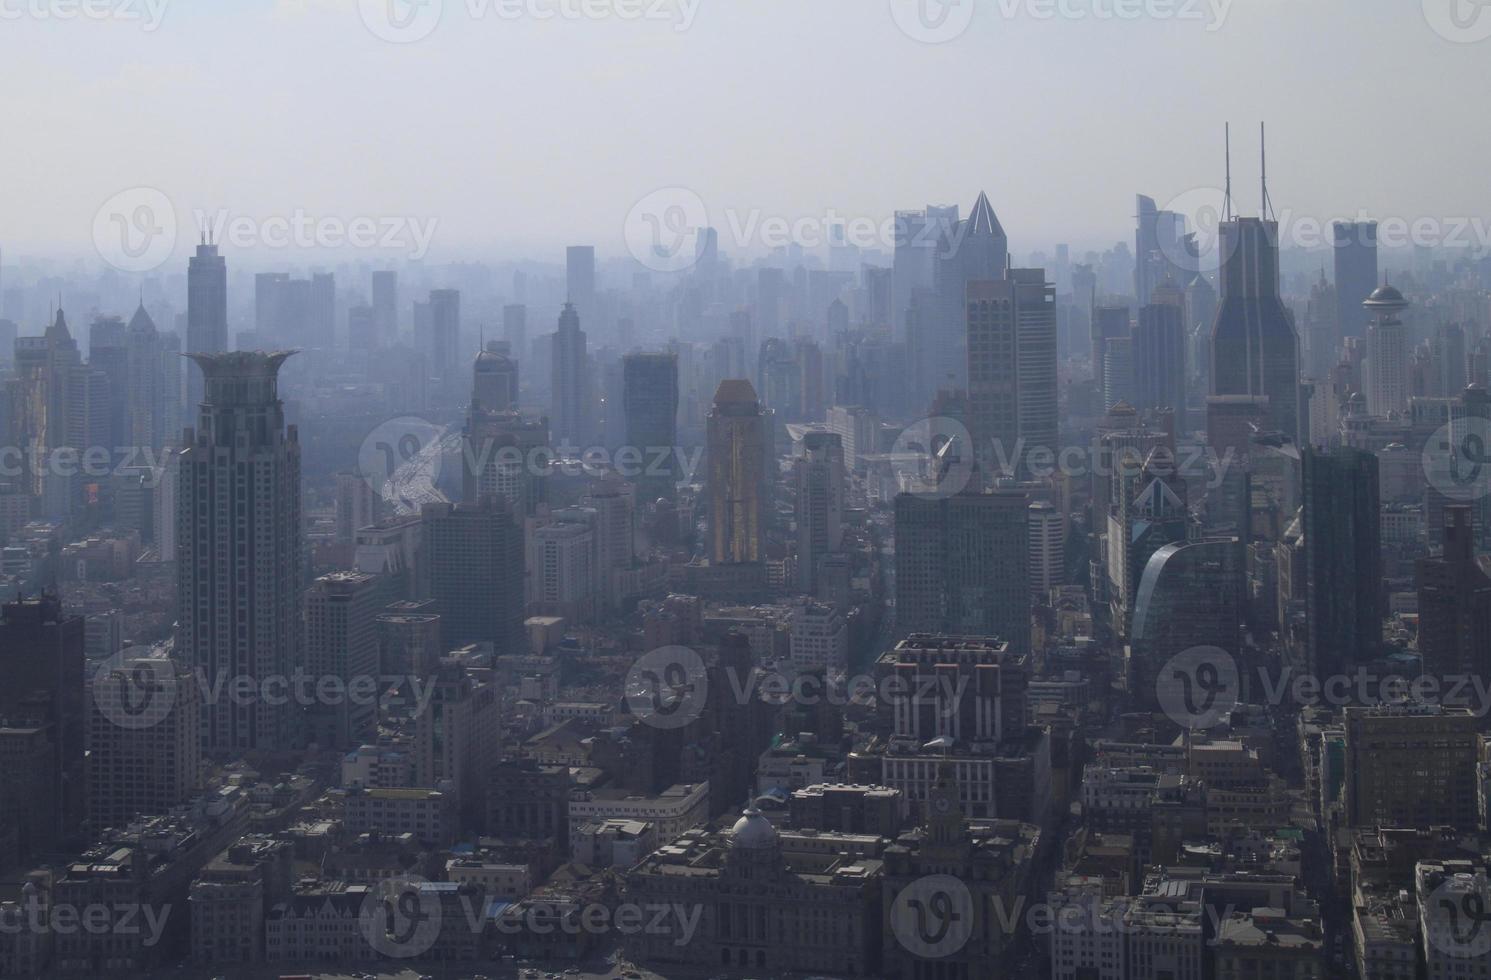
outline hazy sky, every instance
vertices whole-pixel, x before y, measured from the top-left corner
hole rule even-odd
[[[832,207],[840,217],[878,218],[932,201],[968,204],[986,188],[1019,255],[1059,240],[1093,244],[1129,238],[1135,191],[1166,200],[1222,180],[1222,120],[1233,120],[1237,198],[1248,213],[1257,209],[1257,120],[1267,118],[1274,204],[1329,218],[1365,209],[1376,216],[1488,216],[1490,40],[1454,44],[1431,27],[1466,40],[1491,31],[1486,0],[1264,0],[1234,0],[1218,24],[1213,0],[1063,0],[1066,16],[1050,0],[976,0],[965,32],[941,45],[918,41],[917,0],[618,0],[646,17],[622,20],[613,0],[423,0],[443,7],[437,24],[391,0],[422,40],[389,42],[380,0],[0,0],[0,246],[18,252],[91,251],[95,216],[103,202],[132,187],[156,187],[172,201],[183,230],[174,258],[186,256],[192,209],[225,210],[258,222],[277,216],[435,220],[429,258],[534,255],[570,242],[596,242],[603,255],[622,253],[625,222],[636,201],[663,186],[692,189],[721,229],[760,217],[818,220]],[[117,15],[101,21],[74,15],[79,3]],[[951,31],[964,10],[930,10]]]

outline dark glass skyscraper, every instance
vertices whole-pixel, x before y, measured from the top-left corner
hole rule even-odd
[[[623,404],[626,426],[626,442],[632,451],[641,453],[641,473],[636,479],[640,501],[650,501],[665,497],[671,499],[676,495],[677,469],[677,417],[679,396],[677,354],[664,352],[637,353],[626,354],[623,359]]]
[[[1373,453],[1343,447],[1326,453],[1307,446],[1302,453],[1303,493],[1303,529],[1307,580],[1306,588],[1309,670],[1321,678],[1343,672],[1356,664],[1373,660],[1382,646],[1383,604],[1378,459]]]
[[[1371,317],[1362,305],[1378,286],[1377,222],[1338,222],[1333,225],[1334,241],[1334,268],[1339,330],[1340,338],[1365,336]]]
[[[1269,426],[1297,441],[1301,422],[1298,368],[1298,343],[1294,324],[1279,295],[1278,223],[1269,219],[1238,217],[1221,225],[1221,293],[1217,317],[1212,332],[1211,394],[1268,397]]]

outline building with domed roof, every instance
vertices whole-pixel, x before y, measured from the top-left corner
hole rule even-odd
[[[636,962],[656,967],[671,964],[693,969],[751,969],[763,973],[828,973],[838,976],[880,976],[882,863],[863,836],[824,833],[783,835],[760,810],[747,808],[728,832],[693,831],[655,852],[626,875],[625,900],[644,908],[662,906],[700,910],[693,934],[684,937],[676,915],[631,936],[629,953]]]

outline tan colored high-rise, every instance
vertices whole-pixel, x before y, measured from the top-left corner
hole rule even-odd
[[[711,558],[714,563],[758,562],[764,558],[766,509],[768,501],[768,424],[753,386],[745,379],[727,379],[720,383],[707,422],[708,484],[712,544]]]

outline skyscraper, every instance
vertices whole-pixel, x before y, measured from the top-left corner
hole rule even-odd
[[[378,270],[371,273],[371,303],[373,314],[373,337],[375,349],[398,343],[398,289],[397,272],[389,270]]]
[[[944,498],[902,494],[895,499],[896,600],[896,632],[901,635],[925,632],[993,636],[1007,641],[1013,653],[1030,651],[1030,591],[1028,581],[1028,495],[1015,491],[967,492]]]
[[[1191,238],[1187,233],[1185,215],[1158,209],[1153,198],[1138,194],[1136,214],[1135,285],[1138,307],[1151,304],[1153,291],[1167,281],[1184,283],[1186,270],[1191,267],[1191,258],[1194,254]]]
[[[551,428],[558,447],[567,445],[582,450],[588,447],[591,438],[598,433],[591,412],[591,376],[586,333],[581,328],[579,312],[574,304],[566,303],[558,322],[558,328],[553,338],[551,395],[552,401]]]
[[[1361,222],[1338,222],[1333,225],[1334,243],[1334,272],[1338,314],[1337,318],[1340,338],[1365,336],[1370,322],[1370,313],[1364,311],[1362,305],[1379,284],[1377,241],[1377,222],[1365,221]]]
[[[313,678],[336,678],[348,694],[314,705],[310,713],[308,737],[326,748],[352,749],[377,736],[377,696],[356,696],[352,693],[374,684],[379,674],[379,653],[376,617],[385,609],[387,597],[377,575],[346,571],[319,576],[306,593],[305,624],[306,672]]]
[[[593,246],[571,246],[566,249],[566,278],[567,302],[573,305],[582,323],[593,329],[599,324],[597,304],[596,269],[595,250]]]
[[[34,833],[21,846],[48,847],[80,829],[85,815],[85,703],[84,622],[81,616],[66,613],[55,594],[9,602],[0,607],[0,691],[0,717],[8,723],[4,727],[43,727],[51,749],[47,760],[48,798],[29,801],[47,821],[33,824]]]
[[[641,454],[642,473],[636,479],[639,500],[649,503],[661,498],[674,499],[679,473],[677,454],[677,420],[679,389],[677,354],[669,352],[643,353],[626,354],[623,359],[623,396],[627,446]]]
[[[707,420],[708,490],[711,536],[711,560],[717,564],[762,561],[765,557],[765,536],[770,487],[767,469],[769,446],[768,423],[751,382],[741,379],[727,379],[720,384]]]
[[[1373,453],[1342,447],[1328,453],[1307,446],[1302,452],[1303,492],[1303,530],[1306,568],[1306,610],[1308,621],[1308,669],[1320,678],[1346,672],[1357,664],[1373,660],[1382,646],[1383,615],[1378,459]]]
[[[924,403],[943,386],[964,387],[969,367],[968,342],[968,283],[978,280],[1003,280],[1009,264],[1007,236],[984,192],[980,194],[968,218],[944,229],[935,251],[933,287],[936,299],[935,313],[929,323],[917,324],[926,335],[917,339],[922,348],[921,367],[925,375],[917,380],[918,403]]]
[[[1409,305],[1400,292],[1389,284],[1375,289],[1361,304],[1371,321],[1366,334],[1366,358],[1363,379],[1368,410],[1372,415],[1385,416],[1391,413],[1405,414],[1408,410],[1409,392],[1409,355],[1406,331],[1399,315]]]
[[[429,337],[425,339],[428,346],[432,374],[448,385],[455,382],[459,374],[461,317],[460,292],[454,289],[436,289],[429,293]]]
[[[814,431],[804,434],[802,455],[794,461],[793,470],[796,487],[797,565],[797,585],[800,592],[815,593],[818,588],[820,565],[826,555],[838,552],[842,547],[845,474],[843,446],[838,433]]]
[[[227,272],[225,259],[219,254],[218,247],[204,236],[188,266],[187,326],[185,353],[218,353],[228,351],[227,298]],[[195,413],[204,393],[204,383],[200,372],[193,370],[189,375],[187,404],[189,413]]]
[[[1160,669],[1178,655],[1195,647],[1216,647],[1235,657],[1239,655],[1245,596],[1244,548],[1237,537],[1187,543],[1181,540],[1159,547],[1145,563],[1135,596],[1129,635],[1130,662],[1129,679],[1131,692],[1140,704],[1156,708]]]
[[[1476,559],[1471,507],[1458,504],[1444,507],[1443,551],[1440,555],[1416,560],[1416,581],[1420,619],[1418,644],[1425,674],[1442,679],[1491,678],[1491,578]]]
[[[1134,379],[1132,404],[1138,409],[1168,409],[1176,415],[1176,431],[1187,431],[1184,423],[1186,404],[1186,348],[1187,336],[1183,319],[1185,309],[1173,303],[1142,306],[1132,334],[1132,356]]]
[[[1279,294],[1278,222],[1266,219],[1237,217],[1221,224],[1221,297],[1212,335],[1211,394],[1268,397],[1269,427],[1297,441],[1301,428],[1298,368],[1298,343],[1293,321]]]
[[[1054,286],[1046,282],[1043,269],[1014,269],[998,280],[970,280],[966,286],[966,345],[970,432],[976,457],[989,473],[1012,468],[999,474],[1025,480],[1030,474],[1030,452],[1040,449],[1055,453],[1057,444],[1057,342]]]
[[[177,658],[202,675],[212,692],[231,692],[233,684],[246,684],[256,691],[291,676],[301,662],[301,570],[300,447],[295,426],[286,427],[277,388],[278,370],[292,352],[192,353],[206,384],[197,424],[178,457],[177,592]],[[203,745],[206,752],[279,751],[295,747],[300,736],[293,701],[254,696],[243,698],[219,694],[204,705]]]
[[[526,648],[524,629],[525,567],[523,533],[508,503],[489,494],[472,503],[426,503],[422,513],[430,596],[438,604],[444,647],[450,649],[470,643],[492,642],[498,655],[518,652]]]
[[[521,304],[508,304],[503,307],[503,321],[504,339],[508,342],[511,356],[521,362],[528,356],[527,307]]]
[[[489,341],[485,350],[479,353],[474,363],[472,404],[484,411],[506,412],[517,409],[519,364],[506,351],[505,341]]]
[[[180,374],[173,355],[169,366],[177,371],[168,371],[167,353],[155,324],[141,303],[128,324],[125,341],[127,385],[125,421],[128,442],[120,444],[135,447],[161,448],[169,440],[174,442],[180,439],[180,414],[179,395],[170,382]]]

